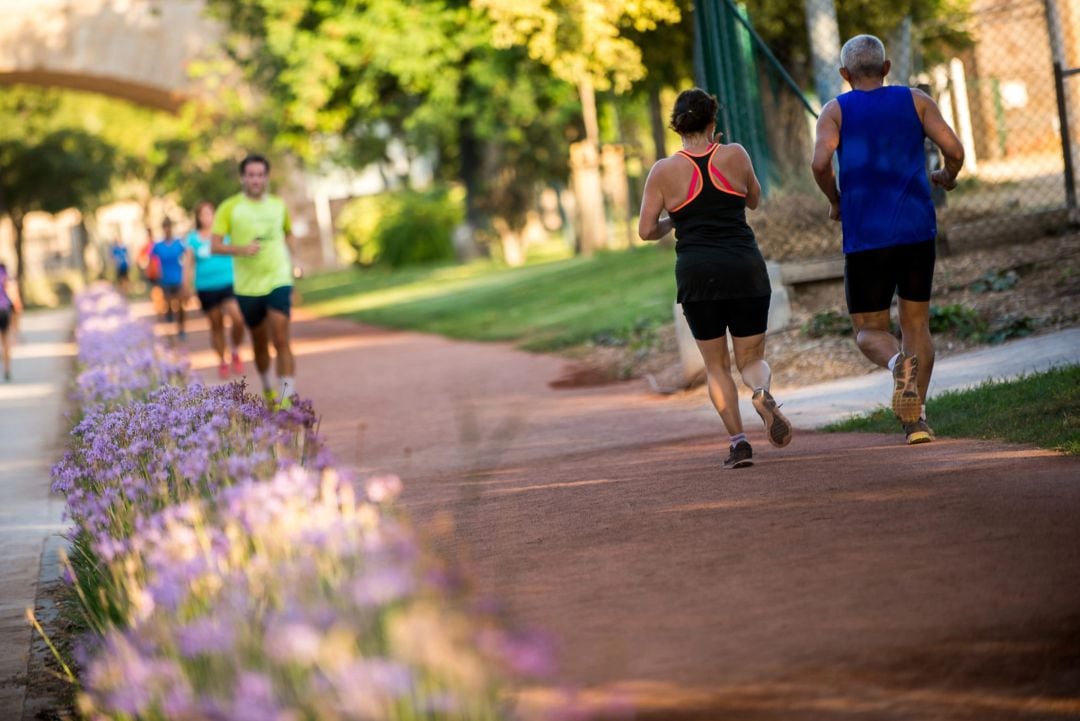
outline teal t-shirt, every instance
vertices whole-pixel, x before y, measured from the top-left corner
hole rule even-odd
[[[195,290],[200,291],[219,290],[233,285],[233,259],[226,255],[217,255],[212,253],[210,241],[201,239],[197,232],[192,230],[184,240],[193,253],[195,266]],[[228,237],[224,240],[228,244]]]

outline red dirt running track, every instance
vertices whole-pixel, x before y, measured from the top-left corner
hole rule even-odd
[[[513,625],[545,629],[555,640],[561,680],[643,719],[849,721],[907,719],[1080,719],[1080,459],[1001,443],[945,440],[906,448],[900,435],[840,435],[800,432],[785,450],[767,446],[757,418],[747,419],[758,462],[749,470],[721,471],[725,439],[719,419],[700,412],[708,402],[703,392],[665,399],[648,394],[642,382],[556,391],[550,384],[568,371],[562,358],[523,353],[504,345],[466,343],[302,316],[293,324],[300,393],[313,399],[329,444],[341,460],[365,470],[394,471],[405,481],[404,502],[420,527],[454,526],[440,541],[465,561],[479,592],[503,602]],[[211,366],[204,332],[187,340],[197,366]],[[542,707],[553,692],[539,687],[524,697]]]

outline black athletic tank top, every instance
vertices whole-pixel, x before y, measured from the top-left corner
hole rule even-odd
[[[678,302],[760,297],[771,295],[771,288],[764,260],[751,229],[745,220],[746,194],[737,192],[711,162],[720,145],[713,145],[703,155],[693,155],[686,151],[677,152],[695,166],[687,199],[669,213],[673,221],[676,237]]]

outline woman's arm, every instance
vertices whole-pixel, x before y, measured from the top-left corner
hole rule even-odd
[[[668,234],[673,229],[673,222],[670,216],[660,218],[661,213],[665,210],[664,198],[658,178],[662,160],[655,164],[650,172],[645,184],[639,216],[639,222],[638,235],[643,240],[659,240]]]
[[[746,181],[747,191],[745,200],[747,208],[754,210],[759,206],[761,194],[761,187],[753,167],[752,160],[743,146],[737,144],[733,144],[740,152],[745,163],[746,173],[745,179]]]
[[[182,257],[182,286],[186,297],[191,297],[194,293],[195,263],[195,250],[189,246]]]
[[[18,283],[10,280],[6,282],[7,287],[6,290],[9,299],[12,305],[12,311],[15,313],[21,313],[23,309],[21,298],[19,291]]]

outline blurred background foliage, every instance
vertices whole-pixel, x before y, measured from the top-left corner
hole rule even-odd
[[[423,224],[463,220],[467,243],[450,243],[460,256],[499,255],[499,243],[522,235],[544,191],[562,200],[571,182],[571,145],[620,145],[622,207],[608,206],[608,221],[630,224],[646,171],[678,141],[666,128],[666,115],[675,93],[693,84],[693,0],[540,0],[528,3],[501,0],[206,0],[205,11],[224,27],[218,59],[193,63],[189,71],[201,91],[175,114],[141,108],[119,100],[72,91],[14,86],[0,88],[0,213],[16,221],[28,211],[66,205],[86,210],[113,200],[134,200],[146,207],[157,197],[187,209],[203,198],[218,201],[236,191],[235,164],[245,152],[256,151],[315,175],[330,167],[354,172],[376,167],[391,191],[405,193],[401,199],[376,198],[354,203],[336,222],[339,239],[362,264],[443,257],[452,228],[425,228]],[[859,0],[836,5],[842,34],[871,31],[887,36],[907,17],[942,29],[926,43],[949,41],[951,21],[963,12],[965,0],[903,0],[893,3]],[[800,84],[811,84],[802,0],[746,0],[747,15]],[[73,180],[65,198],[31,181],[28,164]],[[398,250],[402,233],[416,239],[417,250]],[[42,155],[72,155],[64,165],[42,161]],[[418,163],[431,171],[422,183],[413,171]],[[564,222],[574,217],[574,208],[558,205]],[[569,247],[574,247],[572,224],[563,223]],[[406,224],[391,225],[405,212],[415,216]],[[365,217],[375,207],[378,221]]]

